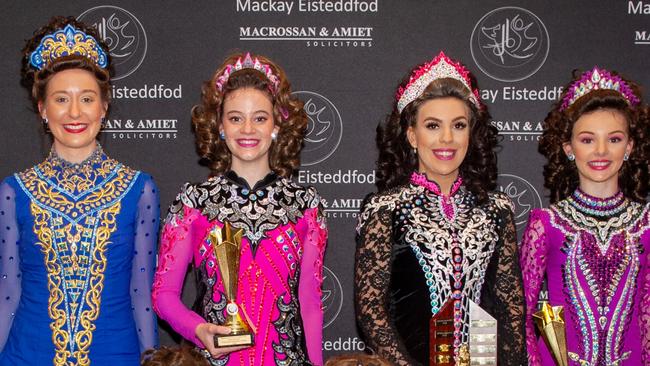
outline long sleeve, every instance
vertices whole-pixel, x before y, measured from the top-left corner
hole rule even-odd
[[[132,265],[130,289],[133,313],[137,328],[140,348],[141,353],[148,349],[158,347],[158,339],[156,319],[151,302],[151,289],[155,267],[156,248],[158,236],[160,210],[157,187],[151,178],[147,177],[144,183],[138,203],[135,227],[134,250],[134,256]]]
[[[412,365],[416,363],[410,361],[398,339],[397,333],[389,319],[388,308],[388,291],[390,279],[391,251],[391,211],[387,209],[381,209],[366,216],[360,226],[357,242],[355,265],[355,297],[357,322],[365,338],[366,344],[380,356],[397,365]]]
[[[186,339],[204,349],[203,343],[195,336],[195,330],[198,325],[206,322],[201,316],[187,308],[181,300],[181,293],[187,268],[192,259],[193,238],[192,233],[192,223],[200,216],[199,212],[184,206],[181,214],[171,214],[166,221],[162,234],[159,255],[159,261],[154,280],[152,295],[154,310],[161,318],[168,322],[173,329]]]
[[[503,230],[500,240],[496,248],[496,272],[491,284],[486,283],[486,290],[498,323],[498,364],[506,366],[517,366],[526,364],[525,314],[524,295],[515,230],[512,212],[508,208],[503,216],[504,221]]]
[[[19,234],[16,210],[15,193],[14,189],[7,183],[3,182],[0,186],[0,352],[4,348],[10,331],[21,294],[21,275],[19,263]]]
[[[322,350],[322,341],[323,319],[322,301],[323,261],[327,238],[325,219],[320,213],[318,208],[307,210],[297,228],[303,248],[303,255],[301,261],[298,295],[299,299],[301,316],[303,321],[307,350],[310,361],[315,365],[323,365]]]
[[[641,342],[643,351],[642,356],[643,365],[650,365],[650,251],[645,252],[646,258],[645,264],[639,276],[642,284],[640,288],[641,293],[640,294],[639,315],[639,322],[641,338]],[[644,235],[650,235],[648,232]]]
[[[532,316],[536,311],[538,300],[546,269],[547,257],[547,249],[546,235],[541,215],[541,211],[533,210],[530,215],[522,240],[520,261],[523,277],[526,302],[526,340],[530,366],[536,366],[541,365],[541,358],[537,343],[537,338],[535,332],[535,327]]]

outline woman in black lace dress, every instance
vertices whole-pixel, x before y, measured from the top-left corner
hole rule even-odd
[[[526,365],[524,327],[524,301],[511,202],[503,193],[495,192],[497,171],[495,148],[497,144],[497,135],[466,68],[440,53],[436,58],[412,71],[410,78],[401,84],[392,113],[385,123],[379,126],[377,140],[380,150],[378,162],[378,192],[366,200],[359,222],[356,261],[356,289],[357,319],[368,346],[381,356],[398,365],[425,365],[429,363],[429,320],[450,300],[454,310],[454,350],[458,361],[458,351],[467,347],[469,340],[469,300],[478,304],[498,321],[498,365]]]

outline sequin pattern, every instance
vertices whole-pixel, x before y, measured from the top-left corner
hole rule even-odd
[[[213,366],[227,364],[255,365],[260,364],[293,365],[304,365],[309,363],[305,346],[307,341],[303,315],[298,298],[299,285],[311,275],[318,288],[309,288],[310,297],[315,297],[320,293],[322,258],[326,238],[320,198],[313,188],[303,188],[286,179],[277,177],[261,188],[252,190],[236,181],[230,176],[219,176],[197,185],[186,185],[177,199],[172,205],[167,221],[169,227],[182,228],[186,219],[205,221],[205,230],[194,234],[197,240],[193,255],[200,290],[194,310],[209,322],[223,324],[224,299],[223,284],[212,245],[207,239],[207,231],[219,229],[226,221],[235,227],[244,229],[240,252],[240,269],[238,281],[237,301],[245,318],[255,333],[255,346],[215,360],[204,353]],[[307,250],[311,252],[307,271],[301,271]],[[307,239],[312,232],[318,232],[323,234]],[[200,211],[199,218],[191,216]],[[320,339],[318,345],[320,353]]]
[[[124,166],[104,155],[100,148],[83,163],[75,165],[64,162],[53,151],[47,160],[31,169],[15,175],[16,180],[31,202],[30,209],[35,219],[33,229],[44,257],[49,291],[49,315],[51,319],[52,338],[55,348],[54,365],[67,365],[72,362],[78,365],[90,365],[88,355],[95,327],[94,322],[98,318],[106,266],[106,251],[112,234],[116,229],[116,217],[121,211],[120,200],[129,192],[139,173]]]
[[[565,235],[566,241],[562,250],[566,256],[566,261],[563,267],[563,277],[567,301],[572,305],[568,311],[575,320],[580,340],[579,349],[569,350],[569,356],[571,360],[588,365],[617,365],[628,359],[634,350],[626,350],[621,347],[633,308],[642,251],[639,241],[639,236],[642,231],[639,224],[640,218],[647,214],[641,205],[624,200],[607,209],[613,214],[601,220],[594,218],[595,206],[584,200],[567,199],[559,202],[550,209],[550,223]]]

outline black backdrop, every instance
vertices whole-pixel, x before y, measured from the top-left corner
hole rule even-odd
[[[536,150],[542,121],[573,69],[588,69],[596,65],[614,69],[646,86],[650,84],[647,59],[650,54],[650,1],[536,1],[318,0],[121,1],[4,1],[2,14],[3,56],[0,60],[0,107],[3,117],[0,132],[0,176],[5,176],[39,162],[47,154],[50,140],[41,133],[39,117],[32,112],[26,91],[19,86],[20,51],[26,38],[53,15],[72,15],[97,26],[110,44],[116,67],[113,100],[106,129],[100,139],[109,155],[129,165],[152,174],[160,187],[162,207],[167,207],[184,181],[200,181],[208,175],[207,168],[199,166],[190,126],[190,109],[199,99],[201,86],[228,53],[239,49],[267,55],[284,66],[297,94],[306,102],[310,128],[297,181],[316,186],[327,202],[330,236],[327,254],[323,296],[325,310],[324,355],[363,350],[354,322],[353,285],[354,226],[362,198],[374,189],[375,127],[390,111],[396,85],[412,66],[429,60],[441,50],[461,61],[475,73],[503,142],[499,155],[500,187],[516,202],[517,229],[521,233],[530,209],[547,203],[541,175],[542,159]],[[171,344],[179,339],[163,324],[161,344]],[[195,293],[190,281],[183,295],[188,303]]]

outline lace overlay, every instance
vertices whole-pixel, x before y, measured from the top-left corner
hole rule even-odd
[[[406,325],[399,325],[394,317],[407,313],[408,302],[399,297],[424,291],[423,295],[414,295],[410,302],[428,301],[429,312],[413,324],[428,324],[428,319],[451,297],[458,302],[460,335],[457,346],[468,341],[469,300],[479,303],[497,319],[499,324],[499,364],[504,365],[518,365],[524,362],[524,304],[514,227],[512,223],[511,204],[504,195],[498,193],[490,194],[489,204],[479,206],[474,196],[462,187],[451,198],[438,195],[416,185],[408,185],[370,198],[365,205],[360,218],[356,264],[356,287],[358,321],[370,347],[396,364],[427,363],[428,344],[412,340]],[[408,273],[401,268],[412,264],[421,267]],[[453,262],[452,251],[460,253],[460,263]],[[428,329],[421,329],[417,335],[428,339]],[[424,308],[416,308],[411,312],[421,312]],[[410,285],[416,279],[421,285]],[[405,318],[401,323],[413,321]]]
[[[399,190],[394,190],[389,193],[372,197],[362,212],[362,218],[359,222],[358,229],[358,242],[355,260],[355,297],[357,320],[368,347],[382,357],[396,365],[412,365],[413,361],[408,355],[404,346],[400,341],[388,314],[389,295],[388,291],[390,278],[392,232],[391,229],[392,211],[401,195]]]

